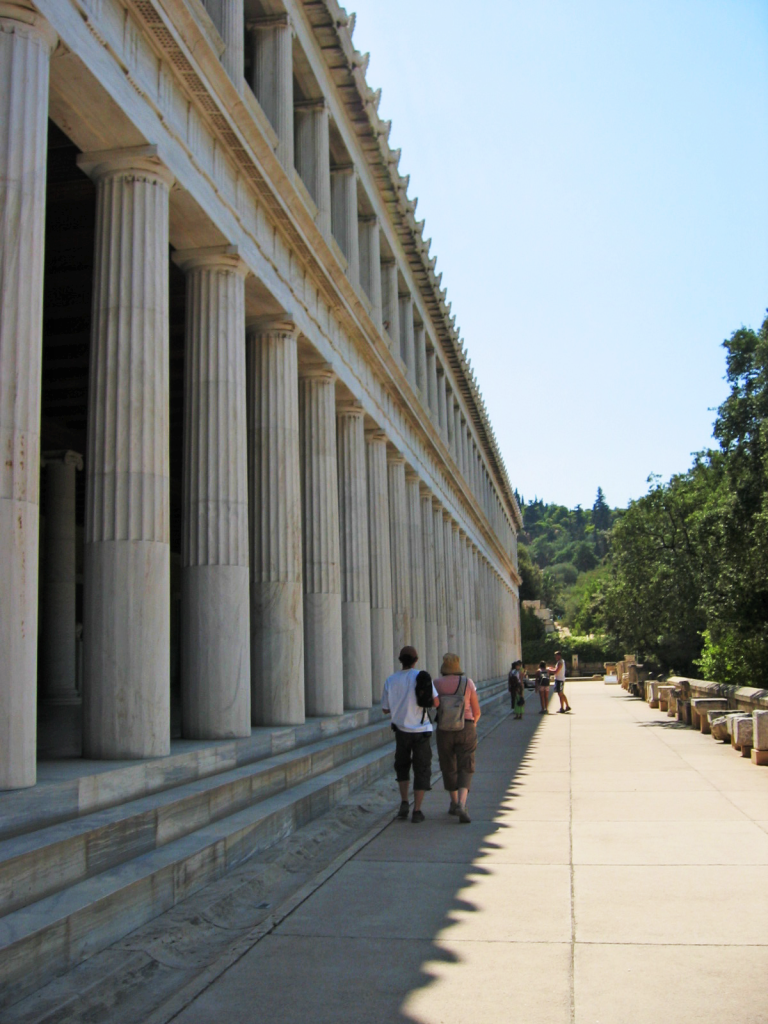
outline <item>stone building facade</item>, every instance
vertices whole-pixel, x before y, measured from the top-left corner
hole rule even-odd
[[[168,754],[172,735],[204,740],[248,735],[252,725],[279,726],[375,704],[401,644],[414,642],[433,673],[444,650],[455,648],[478,681],[501,675],[519,650],[516,536],[521,517],[478,389],[403,177],[352,38],[353,18],[327,0],[0,0],[0,439],[0,790],[35,785],[37,753],[81,753],[91,759],[151,758]]]

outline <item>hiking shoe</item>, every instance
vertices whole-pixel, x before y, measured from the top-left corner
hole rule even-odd
[[[397,815],[398,819],[407,819],[409,812],[409,801],[402,801]]]
[[[450,815],[455,816],[458,814],[458,809],[459,805],[451,800],[450,806],[447,813]]]
[[[424,821],[425,817],[422,811],[418,810],[414,810],[412,814],[411,819],[412,823],[420,823]]]
[[[463,824],[467,823],[471,823],[471,819],[465,807],[459,806],[458,809],[458,814],[459,822]]]

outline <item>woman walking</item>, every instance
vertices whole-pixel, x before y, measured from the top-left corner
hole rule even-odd
[[[476,724],[481,714],[475,683],[462,672],[459,655],[447,652],[443,657],[440,676],[432,681],[440,699],[437,717],[437,746],[444,787],[449,793],[451,801],[448,813],[457,816],[460,823],[471,823],[466,806],[471,780],[475,767],[475,753],[477,745]]]

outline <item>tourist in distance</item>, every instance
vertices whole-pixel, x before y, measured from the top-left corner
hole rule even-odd
[[[481,714],[476,687],[473,681],[462,673],[459,656],[453,653],[447,653],[443,656],[440,676],[433,681],[440,699],[437,715],[437,747],[444,788],[450,793],[449,814],[457,816],[460,823],[465,824],[471,821],[466,806],[472,776],[475,769],[475,753],[477,745],[476,725]]]
[[[508,685],[510,693],[512,709],[515,719],[522,719],[525,701],[524,686],[524,675],[522,661],[518,660],[513,663],[508,678]]]
[[[535,679],[535,688],[536,692],[539,696],[541,705],[540,714],[548,714],[549,691],[550,683],[550,676],[545,662],[541,660]]]
[[[417,679],[421,685],[428,682],[432,695],[432,706],[437,707],[439,703],[438,694],[428,674],[415,668],[419,655],[413,646],[404,646],[398,657],[403,669],[389,676],[384,685],[381,703],[383,714],[391,716],[393,729],[396,739],[394,766],[401,797],[398,819],[407,819],[409,810],[408,798],[411,766],[413,771],[414,805],[411,821],[416,824],[425,821],[421,807],[425,792],[430,789],[432,752],[430,739],[433,727],[426,708],[417,701]]]
[[[565,693],[565,686],[566,670],[565,663],[560,651],[555,651],[556,665],[548,667],[548,671],[554,674],[554,688],[560,702],[560,707],[557,713],[563,713],[570,712],[571,708]]]

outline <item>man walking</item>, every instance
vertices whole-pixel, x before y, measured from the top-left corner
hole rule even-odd
[[[398,656],[403,669],[388,677],[384,685],[381,704],[383,713],[391,716],[396,742],[394,765],[401,796],[401,801],[398,818],[407,819],[409,810],[408,797],[411,765],[413,769],[414,807],[411,819],[413,824],[425,821],[421,807],[425,792],[430,789],[432,752],[431,745],[432,724],[425,708],[419,706],[416,696],[416,681],[419,671],[415,668],[419,655],[413,646],[404,646]],[[439,705],[438,693],[431,682],[434,708]]]

